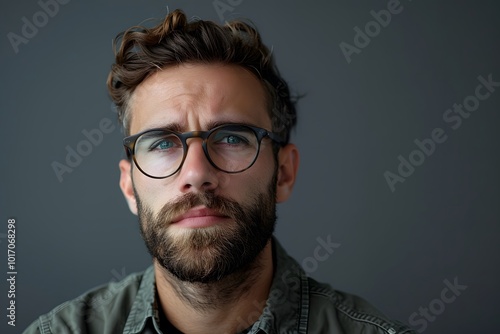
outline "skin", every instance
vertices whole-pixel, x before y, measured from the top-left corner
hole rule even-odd
[[[131,114],[130,133],[134,134],[150,129],[175,125],[177,131],[207,130],[221,123],[244,123],[272,130],[271,121],[267,108],[266,95],[262,84],[252,73],[241,67],[234,65],[210,64],[187,64],[159,71],[144,80],[135,90],[131,102]],[[121,173],[120,186],[132,213],[137,214],[137,206],[133,186],[143,202],[156,212],[167,202],[189,192],[211,191],[243,204],[253,194],[263,193],[272,177],[275,163],[270,139],[264,139],[256,163],[249,169],[239,174],[228,174],[214,168],[205,157],[199,137],[188,140],[188,153],[181,170],[167,179],[153,179],[144,175],[127,160],[121,160],[119,164]],[[178,295],[181,286],[201,295],[215,289],[198,285],[189,285],[172,277],[154,260],[154,266],[159,299],[167,318],[176,328],[185,333],[213,333],[217,332],[232,333],[242,329],[242,320],[248,326],[257,318],[247,319],[249,313],[262,312],[264,302],[261,309],[256,309],[257,301],[263,301],[267,299],[273,275],[272,251],[270,240],[257,258],[260,265],[256,267],[251,290],[235,289],[236,296],[231,303],[220,305],[204,312],[194,309]],[[298,150],[295,145],[289,144],[279,150],[276,203],[284,202],[289,198],[295,182],[299,160]],[[168,228],[184,229],[189,227],[170,226]],[[226,220],[221,220],[221,224],[231,224]]]

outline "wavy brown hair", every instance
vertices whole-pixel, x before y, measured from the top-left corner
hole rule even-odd
[[[270,117],[272,121],[273,131],[279,134],[288,143],[290,132],[296,122],[295,98],[291,97],[288,86],[277,70],[272,54],[263,43],[257,30],[247,23],[240,21],[232,21],[222,26],[210,21],[196,20],[189,22],[182,10],[175,10],[167,15],[161,23],[152,28],[134,26],[119,34],[114,40],[115,62],[112,67],[107,80],[108,91],[117,108],[119,120],[126,135],[130,134],[130,117],[129,102],[136,87],[147,77],[161,69],[186,63],[196,64],[213,63],[232,64],[241,66],[251,71],[262,83],[268,95]]]

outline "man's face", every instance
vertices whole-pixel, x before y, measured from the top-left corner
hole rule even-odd
[[[203,151],[200,138],[188,139],[187,156],[180,170],[170,177],[163,179],[150,178],[124,160],[119,163],[122,172],[120,184],[132,211],[139,215],[142,233],[149,251],[160,264],[182,280],[201,282],[211,282],[250,265],[269,241],[274,228],[276,199],[288,197],[276,193],[282,168],[276,164],[271,141],[266,137],[262,142],[259,155],[252,167],[242,173],[230,174],[218,170],[209,163]],[[131,103],[130,133],[134,134],[154,128],[169,128],[181,132],[210,129],[223,123],[242,123],[271,130],[271,122],[267,109],[266,94],[261,84],[253,74],[238,66],[213,65],[186,65],[162,70],[148,78],[136,88]]]

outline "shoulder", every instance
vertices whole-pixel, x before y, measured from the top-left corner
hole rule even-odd
[[[363,299],[357,296],[332,289],[329,285],[320,283],[309,277],[309,294],[310,298],[309,319],[309,333],[327,333],[328,328],[337,328],[344,331],[340,333],[361,333],[372,334],[381,333],[390,334],[409,334],[415,332],[402,324],[388,319],[385,315]]]
[[[32,334],[39,333],[43,334],[54,333],[82,333],[98,332],[103,330],[103,328],[108,328],[113,332],[124,326],[129,312],[133,304],[145,272],[131,274],[118,282],[112,282],[95,288],[72,300],[66,302],[56,307],[48,313],[41,316],[36,320],[25,330],[24,334]]]

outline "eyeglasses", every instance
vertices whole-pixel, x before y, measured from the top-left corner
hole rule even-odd
[[[124,138],[123,143],[127,151],[128,157],[132,156],[133,160],[140,171],[147,176],[158,179],[166,178],[176,173],[181,167],[186,157],[188,148],[187,139],[192,138],[199,138],[203,139],[202,145],[205,155],[212,166],[227,173],[239,173],[245,171],[253,165],[259,153],[262,139],[268,137],[277,144],[283,145],[284,141],[276,134],[261,128],[243,124],[224,124],[207,131],[195,131],[181,133],[163,129],[152,129]]]

